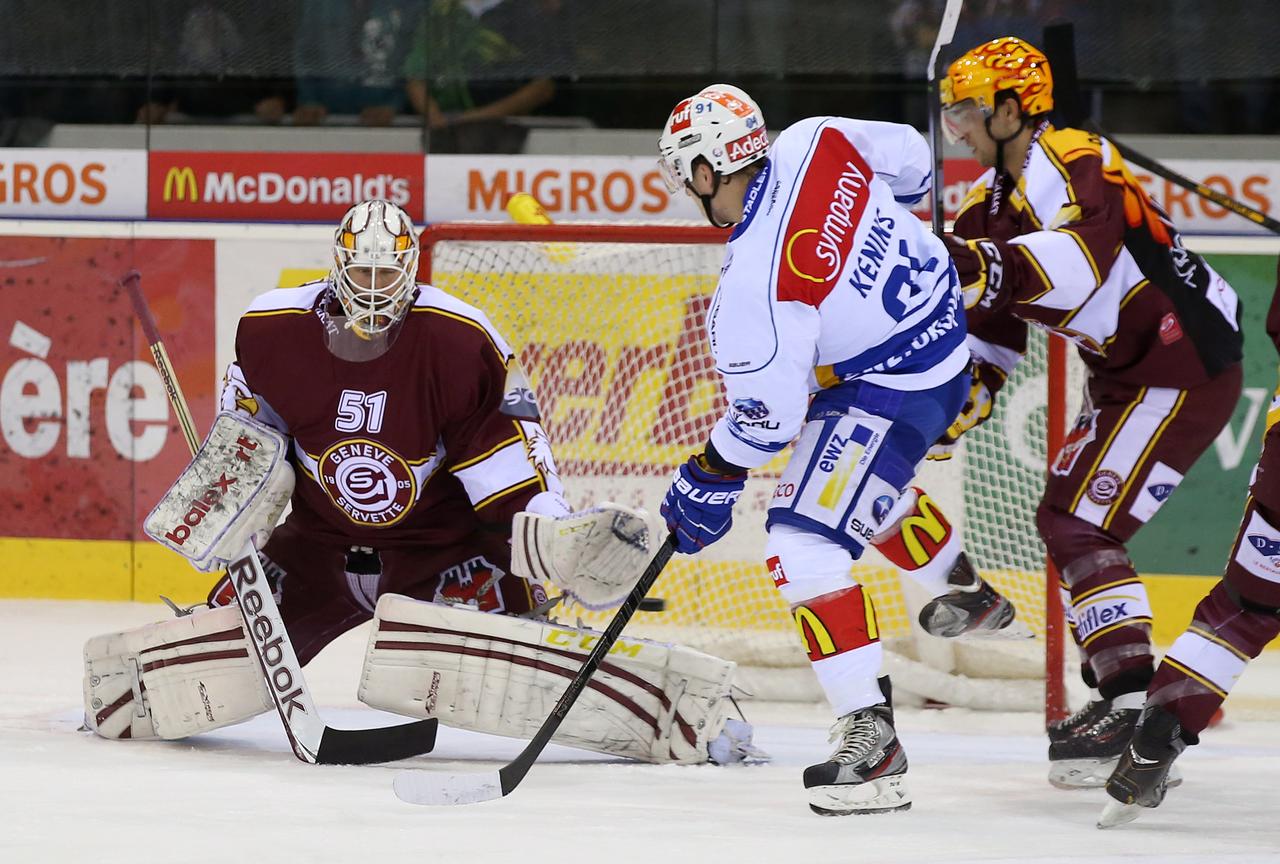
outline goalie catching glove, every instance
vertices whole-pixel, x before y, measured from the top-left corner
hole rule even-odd
[[[960,439],[965,433],[987,421],[992,415],[995,398],[1007,379],[1007,374],[998,365],[974,359],[970,367],[971,383],[968,397],[958,416],[926,454],[928,460],[945,461],[952,457]]]
[[[154,540],[188,558],[194,567],[205,572],[222,569],[242,554],[247,543],[262,548],[291,497],[295,481],[293,470],[286,460],[286,440],[278,431],[237,413],[224,411],[217,414],[209,433],[191,462],[147,517],[143,529]]]
[[[617,606],[626,598],[644,571],[650,559],[648,524],[643,512],[605,502],[595,508],[559,517],[530,512],[517,513],[513,521],[512,546],[512,572],[527,581],[552,583],[587,609],[600,610]]]

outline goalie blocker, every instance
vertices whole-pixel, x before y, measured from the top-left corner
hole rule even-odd
[[[516,738],[529,738],[537,731],[599,637],[595,631],[528,619],[483,614],[469,608],[421,602],[389,593],[378,602],[358,695],[369,706],[417,718],[436,718],[445,725]],[[557,743],[653,763],[729,762],[764,756],[750,745],[750,726],[726,716],[735,664],[685,647],[638,639],[619,640],[553,738]]]

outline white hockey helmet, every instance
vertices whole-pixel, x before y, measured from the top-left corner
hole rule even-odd
[[[676,105],[666,123],[659,141],[659,164],[669,190],[674,194],[692,182],[694,159],[703,156],[718,175],[731,174],[765,157],[769,144],[763,114],[748,94],[740,88],[727,84],[713,84]]]
[[[347,318],[346,326],[365,338],[387,331],[403,317],[414,295],[419,248],[413,222],[403,209],[387,200],[369,199],[354,205],[344,215],[336,232],[334,243],[335,265],[331,278],[338,300]]]

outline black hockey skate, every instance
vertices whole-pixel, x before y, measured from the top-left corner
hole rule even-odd
[[[1089,702],[1073,714],[1063,720],[1047,725],[1046,730],[1050,742],[1063,742],[1096,723],[1111,710],[1111,700],[1100,698]]]
[[[889,679],[883,676],[879,681],[886,702],[843,715],[833,727],[830,740],[839,745],[828,761],[806,768],[803,777],[811,809],[817,814],[830,816],[890,812],[910,809],[911,799],[905,781],[907,758],[894,730]]]
[[[966,554],[961,552],[948,578],[948,584],[953,587],[949,593],[931,600],[921,609],[918,620],[922,628],[931,635],[942,637],[954,637],[969,633],[998,631],[1009,626],[1014,621],[1015,613],[1014,605],[978,575]]]
[[[1113,800],[1106,804],[1098,822],[1098,828],[1106,828],[1132,821],[1138,816],[1141,808],[1155,808],[1163,801],[1168,787],[1177,784],[1172,775],[1174,761],[1186,747],[1177,718],[1161,706],[1149,705],[1143,711],[1133,738],[1126,747],[1115,770],[1105,784],[1106,791]]]

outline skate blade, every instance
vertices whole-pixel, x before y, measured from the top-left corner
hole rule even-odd
[[[1056,788],[1067,790],[1103,788],[1118,764],[1119,756],[1108,759],[1083,759],[1061,760],[1050,762],[1048,782]]]
[[[1126,804],[1113,800],[1106,803],[1096,823],[1099,829],[1107,829],[1134,821],[1140,814],[1142,808],[1136,804]]]
[[[846,784],[810,787],[807,791],[811,810],[820,815],[831,816],[854,815],[903,811],[911,809],[911,798],[903,775],[895,775],[857,784]]]

